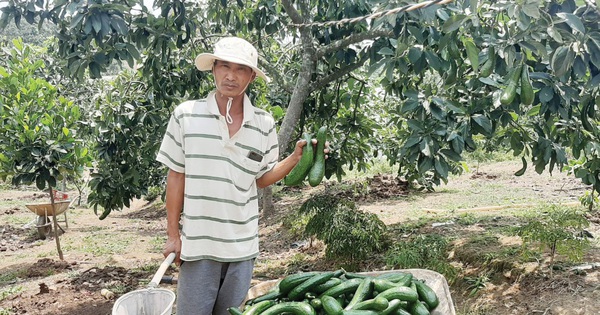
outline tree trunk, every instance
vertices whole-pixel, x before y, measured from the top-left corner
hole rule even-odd
[[[49,188],[51,205],[53,212],[52,214],[53,226],[55,240],[59,257],[60,260],[64,260],[63,255],[63,253],[61,249],[59,237],[59,229],[56,217],[55,200],[54,201],[53,187],[49,185]]]
[[[263,217],[267,218],[267,217],[273,216],[275,211],[273,202],[272,193],[272,186],[269,186],[262,189],[262,207]]]
[[[311,77],[314,72],[315,66],[315,61],[312,57],[317,53],[312,41],[312,35],[309,28],[301,28],[300,30],[302,44],[303,48],[302,63],[299,75],[287,109],[278,134],[279,148],[280,154],[284,152],[292,140],[295,128],[298,124],[303,110],[303,106],[305,101],[312,91],[310,89]],[[270,188],[263,191],[263,204],[264,217],[274,214],[274,208],[272,194],[272,189]],[[282,1],[288,12],[297,12],[293,7],[290,1]],[[301,17],[292,13],[296,23],[300,22]],[[308,14],[309,10],[304,10],[303,14]]]

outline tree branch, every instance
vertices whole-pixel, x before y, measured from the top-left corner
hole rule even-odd
[[[355,63],[346,67],[327,76],[321,78],[312,83],[309,88],[311,92],[319,89],[334,81],[335,81],[362,67],[368,59],[366,57],[361,60]]]
[[[286,12],[294,24],[300,24],[304,23],[304,19],[292,4],[290,0],[282,0],[282,4]]]
[[[318,49],[315,58],[318,59],[329,54],[334,53],[339,50],[343,48],[347,47],[353,44],[362,42],[362,41],[376,38],[381,37],[390,37],[394,36],[394,32],[391,30],[373,30],[368,32],[360,33],[356,33],[327,45]]]
[[[280,86],[282,87],[285,92],[292,94],[294,87],[284,76],[280,75],[280,70],[277,66],[270,63],[260,57],[259,62],[262,68],[266,69],[268,76]]]

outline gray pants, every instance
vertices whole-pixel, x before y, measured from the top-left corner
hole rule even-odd
[[[250,286],[253,271],[254,259],[240,262],[223,263],[210,260],[188,261],[184,262],[180,267],[178,278],[177,299],[176,305],[177,315],[229,315],[227,308],[234,306],[239,307],[245,298]]]

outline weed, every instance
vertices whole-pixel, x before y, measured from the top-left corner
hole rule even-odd
[[[0,290],[0,301],[2,301],[7,298],[11,296],[19,293],[23,291],[23,287],[19,286],[14,286],[2,290],[1,292]]]
[[[306,254],[300,253],[296,253],[290,258],[288,262],[288,267],[289,265],[290,269],[301,269],[298,267],[302,267],[305,264],[308,257]]]
[[[163,195],[165,192],[165,190],[163,186],[151,186],[153,187],[149,187],[147,192],[144,196],[144,200],[151,202],[156,200],[159,196],[163,196]]]
[[[93,233],[84,237],[81,245],[76,248],[73,244],[68,244],[63,248],[66,250],[77,250],[85,253],[89,253],[95,256],[100,256],[114,254],[120,254],[124,253],[129,245],[132,241],[131,238],[123,237],[115,238],[109,233]]]
[[[155,236],[150,242],[151,248],[150,250],[154,252],[158,252],[162,251],[163,248],[166,241],[166,236]]]
[[[115,284],[111,286],[106,287],[108,288],[105,288],[118,295],[121,295],[128,292],[129,291],[126,285],[120,284]]]
[[[523,240],[523,248],[531,248],[531,245],[537,245],[539,251],[549,250],[550,258],[550,262],[549,266],[551,274],[554,266],[554,259],[557,254],[565,255],[570,261],[581,261],[582,257],[590,245],[588,238],[579,236],[582,232],[584,228],[588,227],[589,223],[583,212],[579,211],[573,207],[567,207],[556,204],[538,206],[537,213],[528,217],[528,223],[518,230],[518,234]]]
[[[19,274],[20,273],[16,271],[12,271],[6,273],[0,274],[0,285],[2,285],[12,283],[18,278]]]
[[[445,275],[449,282],[453,282],[457,274],[456,270],[447,260],[447,252],[449,248],[448,241],[443,236],[435,234],[430,234],[426,235],[419,235],[410,240],[403,242],[398,242],[385,253],[385,263],[389,267],[405,269],[410,268],[417,268],[430,269],[441,273]]]
[[[486,284],[490,281],[489,275],[483,274],[476,277],[466,277],[464,278],[467,284],[468,284],[468,288],[470,291],[469,296],[473,296],[477,294],[481,289],[485,288]]]
[[[300,214],[296,212],[292,211],[287,215],[283,219],[282,226],[285,228],[292,238],[296,238],[295,239],[304,237],[304,232],[307,224],[310,218],[310,215],[304,214]]]

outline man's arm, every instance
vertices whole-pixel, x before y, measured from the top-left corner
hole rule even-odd
[[[167,240],[164,247],[163,253],[165,257],[174,251],[177,255],[175,261],[179,266],[180,262],[181,241],[180,237],[179,224],[181,213],[183,207],[185,180],[185,174],[170,170],[169,171],[167,176],[166,197],[167,223]]]
[[[307,144],[306,140],[299,140],[296,144],[294,151],[292,154],[276,164],[272,169],[257,180],[257,184],[258,188],[263,188],[268,186],[284,178],[296,165],[300,161],[302,154],[303,147]],[[327,155],[329,152],[329,142],[326,142],[324,151]],[[316,145],[316,139],[312,139],[312,145]]]
[[[296,144],[296,146],[293,153],[281,161],[276,164],[272,169],[264,174],[257,180],[257,184],[258,188],[263,188],[268,186],[284,178],[295,166],[299,161],[302,155],[302,148],[307,144],[306,140],[299,140]]]

